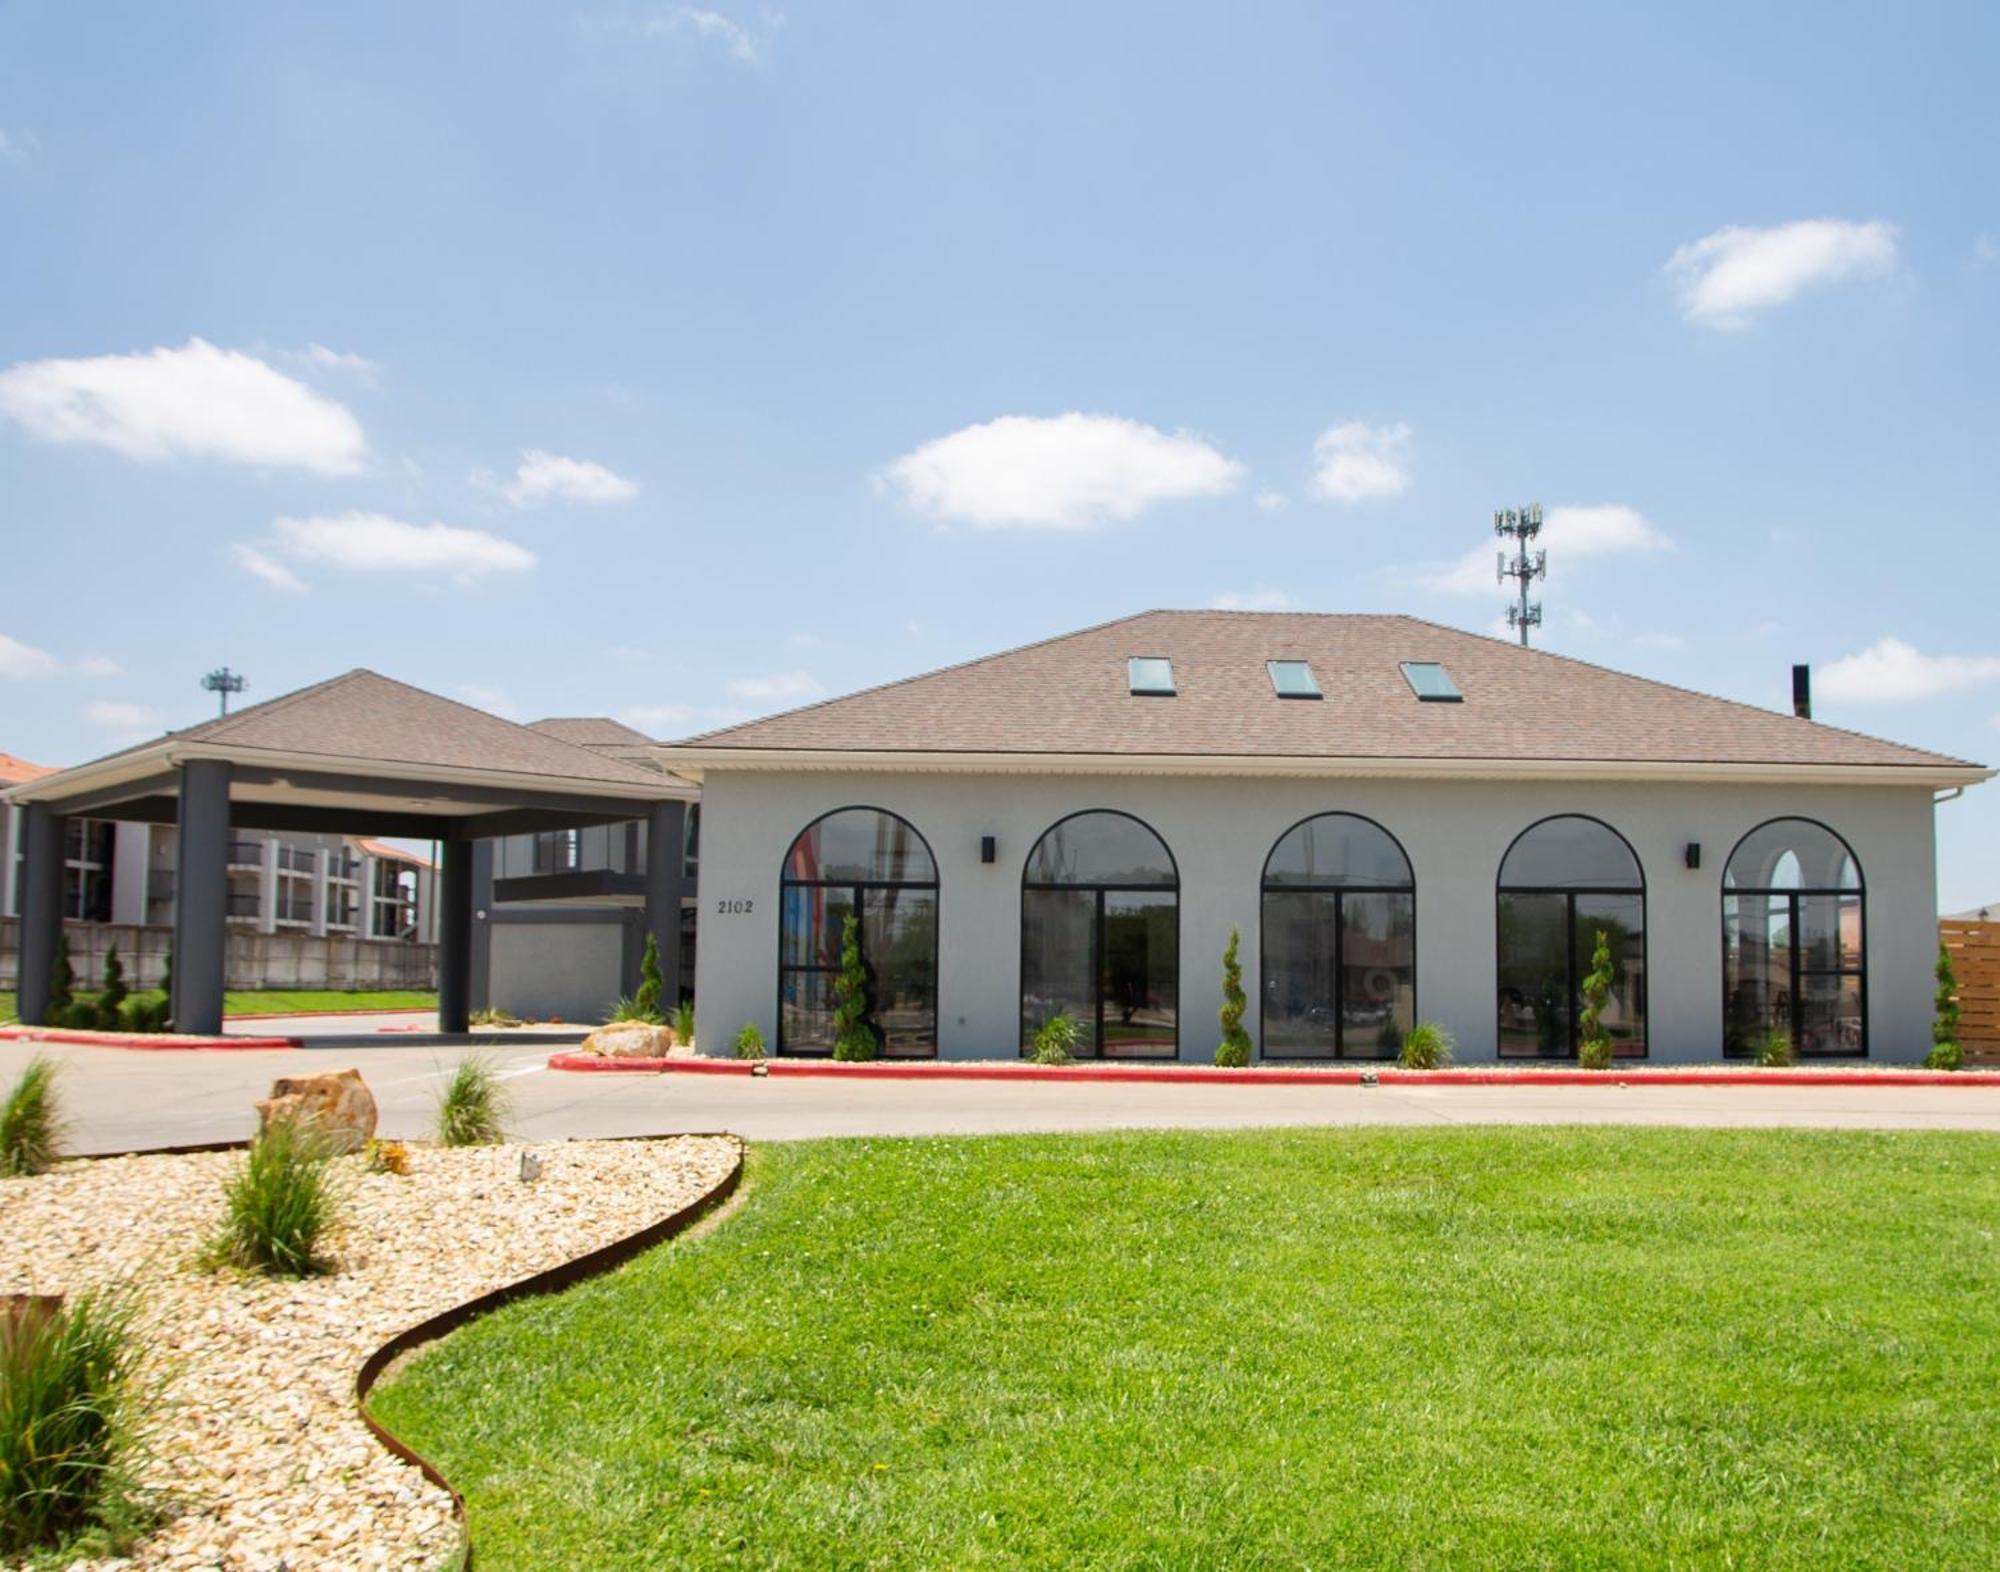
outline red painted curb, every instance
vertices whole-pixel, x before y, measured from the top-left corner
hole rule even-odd
[[[297,1049],[304,1045],[297,1037],[176,1037],[159,1034],[135,1034],[96,1032],[56,1028],[9,1027],[0,1029],[0,1040],[68,1044],[138,1051],[192,1051],[196,1052]]]
[[[1005,1061],[844,1063],[817,1059],[742,1061],[690,1058],[613,1059],[559,1052],[547,1061],[550,1070],[585,1073],[753,1075],[760,1065],[766,1075],[906,1079],[1124,1082],[1154,1084],[1361,1085],[1365,1075],[1382,1084],[1549,1086],[1888,1086],[1943,1085],[2000,1087],[2000,1075],[1922,1070],[1869,1070],[1725,1069],[1690,1071],[1646,1070],[1528,1070],[1469,1068],[1429,1071],[1382,1068],[1301,1069],[1270,1067],[1227,1069],[1199,1065],[1119,1066],[1089,1065],[1047,1066]]]

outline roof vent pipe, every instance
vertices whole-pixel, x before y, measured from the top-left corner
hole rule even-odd
[[[1811,670],[1808,664],[1793,664],[1792,669],[1792,688],[1794,715],[1799,718],[1811,720]]]

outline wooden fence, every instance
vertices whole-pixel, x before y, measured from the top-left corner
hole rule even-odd
[[[2000,1064],[2000,921],[1940,921],[1940,939],[1950,956],[1961,1014],[1960,1039],[1967,1063]]]

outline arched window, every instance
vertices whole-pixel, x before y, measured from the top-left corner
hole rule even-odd
[[[1051,1015],[1066,1011],[1081,1024],[1077,1053],[1108,1058],[1175,1058],[1178,1050],[1178,875],[1173,859],[1161,839],[1141,821],[1119,812],[1091,810],[1059,821],[1037,841],[1024,868],[1022,904],[1022,1045],[1025,1052],[1035,1032]]]
[[[937,1050],[936,1009],[938,883],[934,859],[924,839],[904,820],[880,809],[857,807],[830,812],[801,831],[788,852],[781,875],[778,1052],[827,1056],[834,1047],[833,1013],[844,919],[851,914],[858,919],[861,956],[869,976],[870,1018],[884,1054],[895,1057],[934,1057]]]
[[[1381,826],[1351,813],[1329,813],[1308,819],[1290,829],[1274,846],[1263,869],[1261,946],[1262,1054],[1265,1058],[1393,1058],[1415,1017],[1414,877],[1401,845]]]
[[[1864,894],[1861,871],[1849,846],[1834,832],[1811,820],[1783,817],[1755,828],[1738,843],[1724,870],[1723,892],[1725,1052],[1735,1057],[1755,1054],[1774,1032],[1784,1032],[1801,1056],[1855,1056],[1867,1053]]]
[[[1612,829],[1593,818],[1571,815],[1546,819],[1524,830],[1505,854],[1498,879],[1498,1044],[1501,1057],[1568,1057],[1577,1054],[1582,982],[1590,971],[1598,934],[1608,939],[1614,975],[1601,1022],[1620,1057],[1644,1057],[1646,1050],[1645,900],[1643,873],[1630,845]]]

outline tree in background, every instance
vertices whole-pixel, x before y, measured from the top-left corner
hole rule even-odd
[[[1219,1012],[1222,1037],[1214,1055],[1214,1064],[1225,1067],[1243,1067],[1249,1064],[1251,1052],[1251,1039],[1242,1024],[1247,1008],[1239,956],[1240,934],[1233,927],[1223,957],[1223,988],[1224,1002]]]
[[[869,1021],[868,974],[861,955],[859,923],[851,913],[843,918],[839,970],[835,979],[834,998],[835,1059],[845,1061],[867,1061],[877,1057],[878,1044],[875,1032]]]

